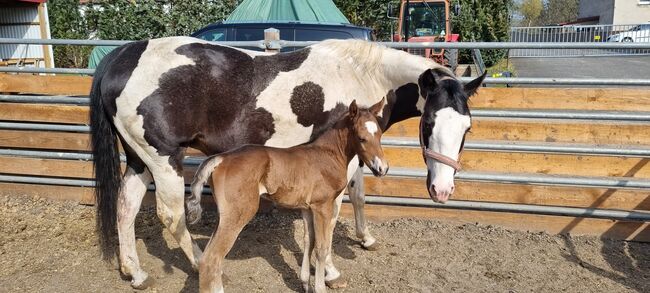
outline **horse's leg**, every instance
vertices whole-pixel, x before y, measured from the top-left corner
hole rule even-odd
[[[222,267],[223,260],[232,247],[243,228],[256,214],[259,204],[259,197],[256,190],[244,189],[243,193],[252,195],[250,202],[242,202],[232,203],[227,199],[227,195],[217,189],[213,191],[217,204],[220,218],[217,230],[211,238],[199,262],[199,286],[200,292],[216,292],[223,293],[223,289],[222,276],[223,272]],[[243,195],[239,193],[237,196]]]
[[[349,195],[354,211],[357,238],[358,237],[362,239],[361,243],[364,248],[371,251],[377,250],[379,248],[379,244],[376,240],[370,233],[366,225],[364,210],[365,199],[364,190],[363,168],[359,167],[354,174],[348,185],[348,189]]]
[[[313,223],[313,219],[312,212],[307,209],[302,211],[302,216],[304,224],[304,250],[300,276],[305,292],[309,292],[310,266],[310,262],[315,240],[314,236]]]
[[[131,284],[133,288],[140,289],[144,289],[151,285],[151,281],[146,272],[141,269],[136,249],[136,245],[134,229],[134,222],[144,196],[146,192],[147,186],[152,180],[151,175],[147,168],[143,168],[143,172],[138,174],[132,167],[128,168],[124,176],[123,185],[118,196],[117,226],[119,241],[119,255],[121,272],[127,276],[132,278]]]
[[[315,292],[319,293],[327,291],[325,281],[325,270],[327,258],[331,250],[331,240],[332,236],[329,232],[333,214],[333,208],[332,204],[328,203],[317,206],[312,206],[313,219],[315,239],[316,270],[315,275]]]
[[[334,289],[339,288],[343,288],[347,287],[347,281],[343,278],[341,273],[336,268],[333,263],[332,256],[332,245],[333,235],[342,203],[343,196],[344,192],[341,192],[334,202],[332,213],[332,217],[327,228],[327,235],[329,235],[329,242],[328,244],[330,248],[327,255],[325,262],[325,282],[328,287]]]
[[[180,162],[176,167],[169,165],[160,164],[158,168],[150,168],[156,187],[156,192],[157,214],[159,218],[178,243],[190,261],[194,269],[198,269],[198,261],[202,253],[199,247],[193,240],[187,228],[184,207],[184,201],[185,187],[183,178],[176,170],[182,171],[182,166]],[[182,155],[177,155],[178,158],[182,158]]]

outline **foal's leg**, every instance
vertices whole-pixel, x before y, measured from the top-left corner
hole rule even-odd
[[[201,250],[193,240],[186,226],[186,222],[184,207],[184,196],[185,190],[184,179],[174,170],[181,167],[174,168],[169,165],[151,170],[156,186],[156,193],[157,213],[159,218],[176,240],[190,261],[194,269],[198,269],[198,262],[201,255]]]
[[[148,169],[144,167],[142,173],[138,174],[132,167],[129,166],[124,176],[123,185],[118,196],[117,226],[119,241],[119,250],[120,268],[122,273],[132,278],[131,284],[133,288],[140,289],[144,289],[151,285],[151,279],[149,279],[147,273],[141,269],[136,249],[134,226],[135,219],[146,191],[147,186],[152,180],[151,175]]]
[[[252,200],[248,203],[232,203],[227,199],[225,195],[221,195],[216,191],[215,196],[218,207],[220,220],[217,230],[212,236],[199,263],[199,288],[202,293],[214,292],[223,293],[222,273],[223,275],[222,264],[223,260],[232,247],[235,241],[245,225],[253,218],[257,211],[259,204],[259,198],[255,191],[245,190],[244,192],[250,194],[254,194],[257,200]]]
[[[332,217],[330,221],[326,232],[329,236],[329,240],[328,244],[330,248],[327,255],[326,259],[325,268],[326,275],[325,276],[325,282],[328,287],[334,289],[347,287],[347,283],[342,276],[342,275],[336,268],[333,263],[332,256],[332,243],[334,230],[336,225],[342,202],[344,191],[342,191],[336,199],[334,203],[332,213]]]
[[[352,178],[349,182],[348,189],[349,195],[354,211],[357,237],[362,239],[361,243],[364,248],[371,251],[378,250],[379,245],[375,238],[371,235],[366,225],[364,210],[365,199],[364,190],[363,168],[359,167],[354,174]]]
[[[329,232],[333,214],[333,207],[331,203],[330,203],[312,207],[315,237],[315,251],[317,262],[316,261],[315,284],[315,292],[319,293],[326,292],[325,275],[325,269],[327,257],[331,252],[331,242],[332,234]]]
[[[311,210],[305,209],[307,210],[302,210],[302,215],[304,226],[304,250],[300,276],[305,292],[309,292],[310,266],[310,262],[315,240],[313,225],[313,216]]]

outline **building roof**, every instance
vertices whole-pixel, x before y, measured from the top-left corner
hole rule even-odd
[[[286,22],[293,21],[319,23],[339,23],[350,24],[348,20],[336,6],[332,0],[244,0],[232,13],[224,22]]]

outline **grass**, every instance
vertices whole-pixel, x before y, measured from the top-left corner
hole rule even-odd
[[[505,59],[502,59],[492,66],[487,68],[488,76],[489,77],[496,73],[500,73],[506,71],[512,72],[511,73],[513,77],[517,75],[516,69],[511,61],[509,63],[507,58],[503,58]]]

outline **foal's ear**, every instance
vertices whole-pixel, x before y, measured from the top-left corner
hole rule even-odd
[[[470,97],[475,94],[478,88],[480,87],[484,80],[487,74],[487,71],[482,75],[475,79],[464,85],[464,90],[468,97]]]
[[[349,106],[349,116],[352,118],[356,118],[358,114],[358,107],[356,103],[356,99],[352,101],[352,102]]]
[[[369,108],[369,110],[373,115],[377,116],[382,111],[384,106],[386,102],[386,97],[383,97],[380,101]]]

